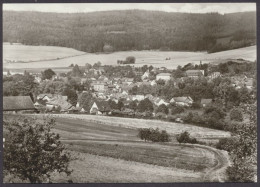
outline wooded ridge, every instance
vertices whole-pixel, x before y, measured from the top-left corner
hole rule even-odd
[[[59,46],[68,47],[87,52],[107,52],[133,50],[151,50],[198,51],[203,51],[214,52],[254,45],[256,44],[256,12],[231,13],[222,15],[217,13],[198,14],[192,13],[171,13],[156,11],[129,10],[123,11],[108,11],[88,13],[53,13],[31,12],[3,11],[3,41],[14,43],[16,42],[28,45],[38,45]]]

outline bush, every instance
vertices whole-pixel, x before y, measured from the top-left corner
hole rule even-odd
[[[174,115],[168,115],[167,117],[168,121],[173,122],[175,122],[176,118]]]
[[[193,118],[193,114],[194,113],[190,112],[183,118],[183,121],[187,123],[191,123]]]
[[[140,129],[139,130],[138,137],[142,139],[142,140],[156,142],[169,142],[170,140],[169,134],[164,130],[161,131],[161,133],[157,127],[157,129],[149,128],[142,128]]]
[[[236,141],[234,137],[230,137],[232,138],[226,138],[220,139],[218,143],[216,144],[216,148],[221,150],[225,150],[229,152],[234,149],[234,147],[237,141]]]
[[[168,114],[169,110],[167,106],[165,104],[161,104],[161,106],[160,104],[156,111],[156,113],[161,113]]]
[[[233,108],[230,113],[230,120],[238,121],[239,122],[243,121],[243,114],[241,110],[236,108]]]
[[[158,113],[154,116],[158,119],[163,119],[167,118],[167,115],[161,112]]]
[[[196,139],[197,138],[191,138],[189,133],[186,131],[182,133],[177,136],[177,138],[176,138],[179,143],[189,143],[194,144],[198,143]]]
[[[177,114],[183,113],[185,111],[184,107],[180,106],[171,106],[171,113],[172,115]]]

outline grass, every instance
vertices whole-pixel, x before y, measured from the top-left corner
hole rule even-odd
[[[88,54],[73,57],[56,60],[58,56],[60,48],[41,46],[19,46],[24,49],[20,51],[15,48],[11,48],[7,51],[5,44],[3,53],[4,57],[3,59],[31,60],[40,59],[49,59],[54,57],[55,60],[47,60],[42,62],[38,62],[30,63],[30,68],[39,68],[68,67],[72,63],[84,66],[86,62],[93,64],[99,61],[104,65],[116,65],[118,60],[123,60],[129,56],[135,56],[136,60],[135,66],[151,65],[155,67],[159,67],[163,66],[170,69],[175,68],[179,65],[183,66],[184,64],[191,63],[195,63],[199,64],[201,60],[204,64],[204,62],[210,62],[221,59],[236,59],[241,58],[252,61],[256,60],[256,46],[247,47],[238,49],[232,50],[209,54],[205,52],[196,52],[160,51],[128,51],[116,52],[109,54],[102,54],[86,53]],[[16,63],[8,64],[4,63],[4,68],[17,69],[17,68],[24,69],[28,68],[28,64],[24,63]],[[72,56],[71,53],[75,54],[82,53],[78,51],[74,53],[74,52],[69,51],[69,53],[60,55],[61,56]],[[39,49],[44,47],[51,50],[46,51],[42,50],[39,54]],[[164,60],[170,56],[171,60]],[[66,48],[64,49],[70,50],[74,50]]]
[[[90,142],[80,141],[70,142],[68,148],[78,152],[91,154],[96,155],[109,157],[131,161],[149,164],[167,167],[190,170],[200,172],[207,168],[213,167],[214,163],[211,159],[209,155],[204,155],[202,149],[195,149],[191,147],[182,146],[182,145],[177,146],[165,145],[155,146],[152,144],[130,143],[117,143],[119,142],[110,143]]]
[[[63,47],[49,46],[40,46],[20,45],[12,45],[5,43],[3,45],[3,59],[15,61],[19,61],[28,62],[35,61],[52,60],[56,60],[61,58],[75,56],[84,54],[85,52],[78,51],[74,49],[70,48]]]
[[[62,183],[71,180],[75,183],[132,183],[155,182],[201,182],[201,173],[186,170],[176,169],[165,167],[157,166],[136,162],[106,157],[71,151],[71,155],[77,157],[78,159],[71,162],[70,164],[70,168],[73,169],[72,175],[68,177],[64,175],[56,174],[52,175],[52,181],[55,183]]]
[[[174,135],[180,134],[182,132],[187,131],[193,136],[197,138],[218,138],[229,137],[231,133],[224,131],[218,130],[202,127],[186,124],[167,122],[156,120],[136,119],[130,118],[110,117],[106,116],[88,115],[66,114],[54,114],[53,117],[54,115],[57,119],[60,118],[68,120],[66,119],[75,119],[80,120],[84,122],[94,122],[99,124],[113,126],[117,127],[121,127],[133,129],[144,128],[158,128],[162,130],[166,130],[169,134]]]
[[[129,128],[121,124],[120,126],[110,124],[112,118],[106,117],[106,123],[101,123],[97,121],[90,121],[85,119],[81,119],[76,116],[75,118],[69,118],[62,114],[63,118],[56,117],[56,125],[53,131],[60,134],[62,142],[66,145],[67,149],[72,155],[74,159],[70,163],[70,169],[74,169],[72,175],[68,177],[63,174],[54,173],[52,182],[61,183],[71,180],[75,183],[90,182],[176,182],[202,182],[202,177],[205,173],[216,165],[217,159],[215,154],[209,148],[201,146],[177,144],[173,142],[167,143],[154,143],[141,141],[137,136],[137,128]],[[4,115],[4,119],[15,119],[19,120],[22,117],[36,116],[40,121],[43,115]],[[102,116],[92,116],[98,119]]]

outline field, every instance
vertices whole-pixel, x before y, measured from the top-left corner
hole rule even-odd
[[[93,122],[98,123],[103,125],[107,125],[117,127],[123,127],[128,129],[147,128],[158,128],[162,130],[166,130],[169,134],[175,135],[185,131],[187,131],[193,136],[199,138],[218,138],[229,137],[230,133],[225,131],[217,130],[186,124],[167,122],[156,120],[137,119],[131,118],[107,117],[107,116],[88,115],[72,114],[74,115],[68,114],[61,114],[63,115],[56,114],[51,115],[54,116],[58,119],[59,117],[69,119],[75,119],[89,122]]]
[[[205,63],[206,62],[210,62],[217,61],[223,59],[236,59],[241,58],[252,61],[256,60],[256,46],[247,47],[238,49],[232,50],[209,54],[205,52],[191,52],[165,51],[128,51],[116,52],[109,54],[103,54],[87,53],[82,55],[82,52],[67,48],[46,46],[35,46],[13,45],[4,45],[3,59],[12,60],[17,60],[36,61],[38,62],[22,63],[4,63],[4,68],[13,69],[28,69],[28,67],[33,68],[42,68],[67,67],[73,63],[78,65],[83,66],[87,63],[93,64],[99,61],[104,65],[116,65],[118,60],[123,60],[129,56],[134,56],[136,60],[135,66],[151,65],[155,67],[159,67],[163,66],[171,69],[175,68],[179,65],[184,65],[188,63],[193,63],[197,64],[201,61]],[[57,57],[65,57],[65,58],[57,59]],[[166,60],[166,58],[170,58],[170,60]],[[41,59],[45,61],[37,61]],[[47,59],[54,59],[52,60],[45,60]],[[66,57],[67,56],[72,56],[70,57]]]
[[[116,120],[111,117],[82,115],[71,115],[64,114],[60,115],[51,115],[56,121],[54,132],[59,133],[61,137],[61,141],[65,144],[74,159],[70,164],[70,168],[74,170],[71,176],[67,177],[62,174],[54,174],[52,182],[65,182],[71,179],[74,183],[91,182],[197,182],[214,181],[221,182],[226,180],[223,171],[229,164],[227,153],[208,146],[198,145],[181,144],[177,143],[174,130],[180,129],[182,130],[189,125],[177,124],[172,123],[173,127],[166,127],[170,132],[171,142],[167,143],[160,143],[144,142],[137,137],[138,132],[137,127],[144,127],[140,124],[149,125],[154,128],[154,124],[159,122],[155,121],[154,123],[150,120],[146,123],[139,119],[134,122],[129,119],[119,118]],[[219,136],[221,133],[225,134],[225,132],[202,128],[197,130],[202,132],[203,136],[214,133]],[[42,121],[43,115],[39,114],[33,116]],[[164,129],[165,124],[160,124],[160,129]]]
[[[14,61],[29,62],[40,61],[51,60],[55,60],[67,57],[70,57],[84,54],[86,53],[70,48],[61,47],[49,46],[33,46],[17,44],[10,45],[9,43],[3,43],[3,62],[6,63],[6,60]]]

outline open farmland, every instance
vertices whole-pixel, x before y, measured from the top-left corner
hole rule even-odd
[[[14,48],[9,46],[9,50],[5,50],[6,46],[4,44],[3,59],[12,60],[27,60],[27,61],[40,59],[45,61],[30,62],[28,63],[4,63],[4,68],[13,69],[27,69],[28,67],[33,68],[48,68],[67,67],[71,64],[77,64],[83,67],[87,63],[93,64],[99,61],[104,65],[116,65],[118,60],[123,60],[129,56],[134,56],[136,60],[135,66],[151,65],[155,67],[159,67],[163,66],[169,69],[175,68],[179,65],[183,65],[188,63],[192,63],[199,64],[200,61],[204,62],[209,62],[218,61],[222,59],[235,59],[242,58],[246,60],[252,61],[256,60],[256,46],[252,46],[243,48],[225,51],[214,53],[209,54],[205,52],[189,52],[167,51],[128,51],[116,52],[108,54],[104,54],[102,53],[98,54],[92,53],[82,54],[82,52],[71,49],[58,47],[38,46],[25,46],[21,45]],[[61,51],[66,50],[60,56],[67,58],[57,59],[59,55],[59,51],[63,52]],[[39,50],[39,48],[43,48],[47,50]],[[21,50],[14,49],[21,47]],[[170,58],[170,60],[165,60],[166,58]],[[54,59],[52,60],[43,60],[45,59]],[[65,57],[67,56],[73,56],[71,57]]]
[[[225,181],[225,176],[222,172],[229,164],[228,158],[225,151],[221,151],[207,146],[199,145],[180,144],[176,143],[173,133],[171,135],[172,141],[168,143],[154,143],[141,141],[137,136],[138,132],[136,128],[130,128],[123,125],[112,125],[107,116],[108,123],[104,124],[97,121],[87,120],[80,120],[80,116],[87,116],[85,115],[75,115],[75,118],[65,117],[70,115],[51,115],[56,121],[56,125],[53,132],[59,133],[62,141],[71,153],[74,159],[70,162],[70,168],[74,170],[69,178],[59,174],[53,175],[53,182],[66,182],[68,179],[78,183],[85,182],[188,182]],[[45,115],[32,115],[28,114],[22,116],[33,116],[41,121]],[[21,115],[5,115],[6,118],[13,118],[18,117]]]
[[[32,46],[28,45],[16,44],[11,45],[8,43],[3,43],[3,62],[5,63],[8,61],[13,61],[22,63],[32,62],[36,62],[41,61],[40,63],[42,63],[42,61],[51,60],[55,60],[64,58],[69,57],[81,55],[86,53],[70,48],[63,47],[49,46]],[[27,66],[28,68],[28,63]]]
[[[87,122],[93,122],[111,126],[128,128],[132,129],[145,128],[158,128],[162,130],[165,130],[172,135],[175,135],[185,131],[187,131],[193,136],[197,138],[218,138],[229,137],[231,133],[224,131],[207,128],[186,124],[177,123],[160,121],[158,120],[148,120],[144,119],[126,118],[114,117],[102,116],[92,115],[62,114],[53,114],[54,117],[61,118],[74,119],[81,120]]]

